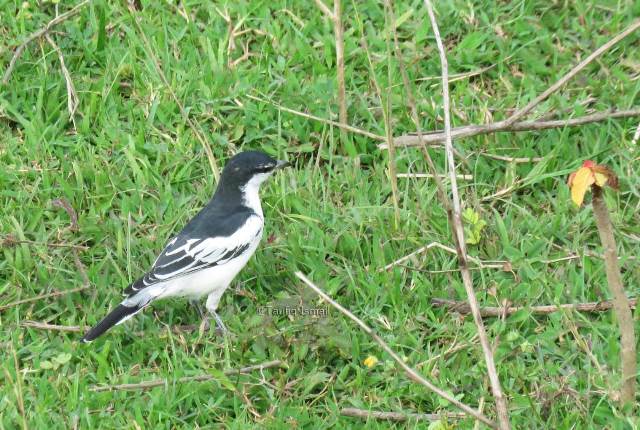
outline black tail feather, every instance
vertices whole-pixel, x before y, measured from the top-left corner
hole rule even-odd
[[[137,306],[130,307],[120,304],[113,310],[96,325],[87,332],[82,339],[82,342],[88,343],[103,334],[111,328],[129,318],[138,312],[142,310],[144,306],[141,307]]]

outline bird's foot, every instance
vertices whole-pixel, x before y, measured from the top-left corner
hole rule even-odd
[[[218,332],[223,335],[227,335],[228,331],[222,320],[218,314],[215,311],[211,313],[216,323],[217,328],[217,332]]]
[[[212,318],[216,324],[216,333],[220,335],[224,335],[226,336],[229,332],[219,315],[215,312],[211,312],[211,316],[206,316],[203,318],[199,328],[199,333],[205,333],[209,331],[211,326],[210,322]]]

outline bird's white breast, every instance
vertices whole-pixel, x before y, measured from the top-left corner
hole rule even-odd
[[[243,196],[243,201],[244,205],[252,210],[261,218],[263,218],[263,214],[259,194],[260,185],[272,174],[270,173],[263,173],[255,174],[241,189]]]

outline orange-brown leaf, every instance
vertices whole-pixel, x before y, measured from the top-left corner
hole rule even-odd
[[[594,177],[596,185],[602,188],[603,187],[607,184],[608,179],[609,179],[607,175],[597,172],[593,172]]]
[[[570,183],[571,193],[571,197],[576,205],[581,206],[584,199],[584,197],[589,186],[595,183],[595,178],[591,168],[587,167],[582,167],[577,170],[571,179],[571,185]]]
[[[618,187],[618,179],[614,172],[606,166],[602,165],[596,165],[591,168],[596,178],[596,184],[601,187],[606,184],[615,189],[619,188]],[[602,183],[602,176],[606,178]],[[601,177],[598,176],[601,175]]]

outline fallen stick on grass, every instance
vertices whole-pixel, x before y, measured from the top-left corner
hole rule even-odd
[[[20,326],[23,327],[45,330],[55,331],[76,332],[80,332],[85,330],[89,327],[75,326],[69,326],[52,324],[35,321],[29,320],[25,320],[20,323]]]
[[[0,238],[0,247],[10,247],[14,246],[18,244],[24,244],[38,246],[44,246],[52,248],[71,248],[79,250],[88,250],[89,247],[81,245],[70,244],[64,243],[59,243],[39,242],[37,241],[16,239],[12,234],[8,234],[4,238]]]
[[[172,383],[180,384],[192,382],[203,382],[215,380],[217,377],[207,374],[190,376],[180,378],[172,382],[171,380],[163,379],[150,380],[137,383],[110,385],[99,385],[91,387],[89,390],[95,392],[113,391],[122,390],[127,391],[148,389],[161,386],[166,386]],[[267,362],[238,369],[230,369],[223,372],[225,376],[244,374],[275,367],[281,367],[284,363],[280,360],[273,360]]]
[[[0,312],[13,307],[32,302],[37,301],[48,298],[60,296],[84,290],[88,288],[88,284],[83,286],[67,290],[56,291],[49,293],[36,296],[25,299],[20,300],[4,305],[0,306]]]
[[[460,419],[465,417],[465,414],[461,413],[448,413],[430,414],[418,413],[396,412],[377,411],[354,408],[344,408],[340,410],[340,415],[358,418],[387,420],[394,421],[422,420],[431,421],[437,421],[444,418],[449,419]]]
[[[581,312],[597,312],[606,311],[612,309],[613,305],[612,301],[609,300],[605,301],[570,304],[552,305],[524,306],[492,307],[480,307],[481,317],[499,317],[512,314],[521,310],[530,310],[532,314],[548,314],[564,310],[575,310]],[[466,302],[440,298],[433,298],[430,303],[436,307],[444,307],[464,315],[470,314],[470,308]],[[637,299],[629,299],[632,308],[635,308]]]
[[[535,131],[568,127],[574,127],[597,122],[600,122],[611,119],[622,119],[640,116],[640,109],[634,109],[630,110],[606,111],[568,119],[558,120],[542,120],[522,121],[507,125],[504,121],[481,125],[468,125],[452,128],[451,135],[453,139],[466,138],[481,135],[503,132],[512,132]],[[441,130],[432,132],[424,133],[420,136],[413,134],[407,134],[394,138],[394,144],[398,147],[407,147],[438,144],[445,141],[445,133]],[[532,158],[515,159],[521,162],[527,162],[535,160],[536,156]],[[382,143],[378,145],[378,149],[388,149],[387,143]],[[494,155],[492,158],[500,159]]]

